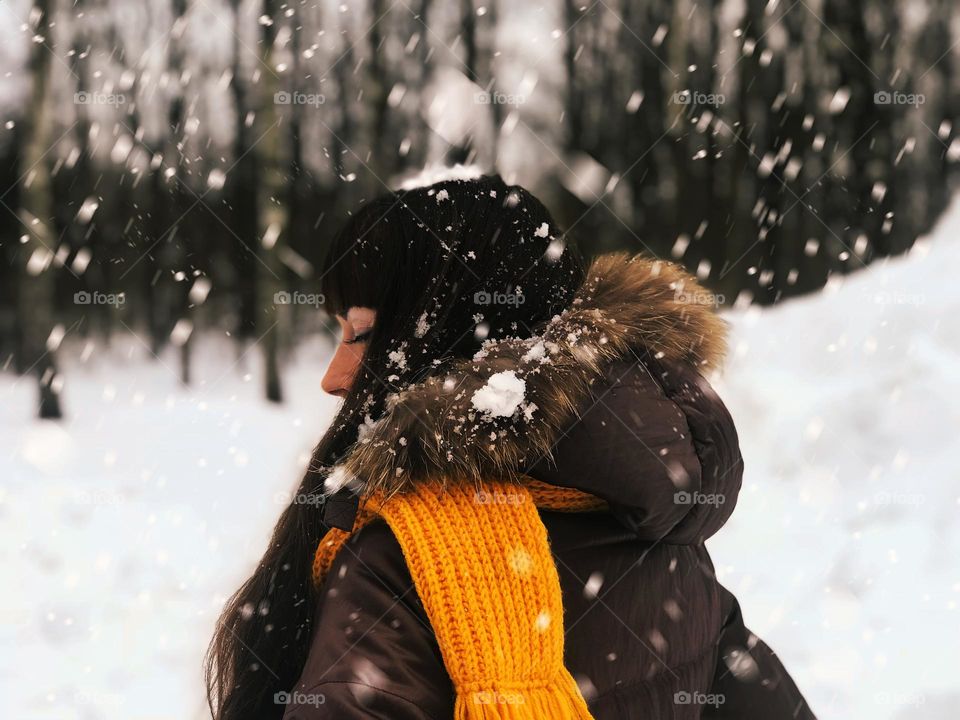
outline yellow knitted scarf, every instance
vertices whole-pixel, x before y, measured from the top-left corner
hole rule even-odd
[[[386,521],[397,539],[436,636],[446,668],[457,692],[454,720],[588,720],[592,717],[574,679],[563,665],[563,610],[559,578],[537,508],[567,511],[595,510],[604,506],[603,501],[581,492],[529,480],[522,485],[492,481],[475,488],[422,484],[410,492],[387,497],[367,497],[361,504],[351,533],[333,528],[320,541],[313,563],[313,580],[319,587],[339,550],[351,535],[378,516]]]

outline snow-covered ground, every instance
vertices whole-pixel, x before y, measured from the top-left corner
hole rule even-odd
[[[738,422],[746,461],[745,488],[731,522],[710,544],[722,580],[739,596],[748,624],[778,650],[820,717],[847,720],[954,719],[960,696],[960,473],[950,454],[960,448],[960,288],[954,279],[960,263],[960,201],[945,215],[929,242],[923,242],[907,257],[875,265],[816,296],[790,302],[778,309],[734,312],[734,350],[719,386]],[[334,407],[318,384],[329,349],[319,340],[304,346],[284,375],[289,402],[278,409],[260,401],[259,359],[255,350],[232,366],[230,345],[209,339],[198,346],[194,388],[179,387],[172,358],[150,362],[140,341],[131,338],[65,363],[65,423],[31,422],[33,384],[3,375],[0,384],[0,717],[22,719],[144,718],[178,720],[204,717],[199,665],[218,610],[264,547],[269,530]]]
[[[733,314],[733,351],[719,388],[738,423],[746,468],[744,486],[736,513],[710,546],[722,580],[739,597],[749,627],[775,647],[822,718],[939,720],[958,717],[960,684],[960,442],[960,288],[955,275],[960,265],[960,200],[955,200],[929,238],[922,239],[908,256],[876,264],[815,295],[769,310],[752,309]]]
[[[278,408],[261,401],[259,353],[252,351],[232,368],[231,345],[209,341],[197,350],[197,387],[187,391],[179,386],[173,358],[149,362],[144,344],[131,338],[108,351],[95,351],[86,365],[67,360],[64,404],[70,418],[63,424],[28,422],[35,390],[31,382],[3,376],[0,386],[0,718],[57,720],[116,719],[186,720],[205,717],[200,672],[202,654],[225,596],[239,585],[265,547],[271,529],[335,406],[320,390],[320,376],[330,348],[319,340],[298,350],[296,363],[285,372],[288,403]]]

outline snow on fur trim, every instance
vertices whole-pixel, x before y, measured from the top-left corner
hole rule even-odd
[[[591,384],[601,377],[610,363],[644,353],[668,360],[692,364],[707,372],[722,361],[726,347],[726,324],[711,305],[701,302],[708,294],[683,268],[665,261],[619,253],[600,256],[591,265],[586,280],[569,308],[548,322],[536,336],[524,339],[512,338],[486,343],[473,359],[453,362],[444,374],[430,377],[389,398],[387,412],[365,432],[334,472],[335,476],[356,479],[355,490],[395,494],[427,480],[478,485],[482,479],[516,480],[522,467],[549,455],[564,429],[589,397]],[[513,392],[522,387],[523,397],[498,398],[496,393]],[[504,385],[503,378],[520,381]],[[509,417],[504,414],[507,407],[514,408]]]

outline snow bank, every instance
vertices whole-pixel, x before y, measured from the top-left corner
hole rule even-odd
[[[318,342],[299,350],[299,361],[285,372],[288,404],[278,408],[261,401],[261,369],[256,349],[235,362],[232,346],[200,342],[194,369],[199,383],[190,391],[178,386],[174,354],[158,362],[146,362],[144,346],[132,339],[116,343],[110,352],[97,351],[85,366],[66,360],[64,406],[69,418],[62,425],[29,421],[35,391],[32,382],[0,376],[0,658],[0,718],[56,720],[151,717],[184,720],[205,717],[201,680],[201,659],[224,599],[240,584],[267,543],[269,531],[294,490],[311,449],[329,420],[335,403],[321,392],[319,382],[330,348]]]
[[[922,717],[926,720],[955,717],[960,694],[960,470],[957,459],[960,412],[960,318],[960,201],[953,202],[928,241],[922,240],[907,257],[883,261],[832,286],[821,294],[793,301],[773,310],[750,309],[733,315],[733,352],[719,388],[738,424],[745,462],[744,490],[732,520],[709,545],[722,580],[740,598],[747,624],[778,651],[821,718],[885,719]]]

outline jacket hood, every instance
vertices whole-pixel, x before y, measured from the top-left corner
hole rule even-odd
[[[486,343],[472,359],[452,362],[441,372],[389,398],[386,412],[377,422],[363,426],[356,444],[326,479],[325,488],[331,493],[348,489],[357,494],[400,492],[426,480],[454,483],[475,483],[481,479],[518,479],[529,466],[549,464],[556,447],[618,362],[632,361],[690,368],[696,376],[719,365],[725,353],[726,324],[703,299],[711,296],[680,267],[664,261],[614,253],[596,258],[570,307],[527,338],[512,338]]]

